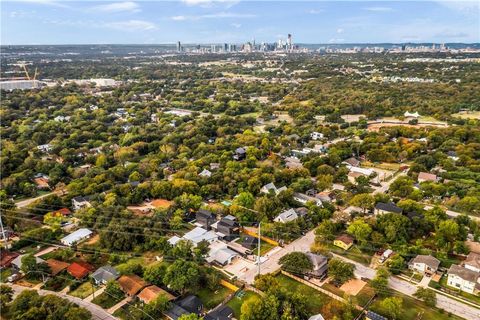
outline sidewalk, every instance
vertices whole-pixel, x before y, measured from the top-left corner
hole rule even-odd
[[[104,285],[103,287],[102,287],[98,290],[93,293],[85,298],[83,300],[87,302],[91,302],[94,298],[98,296],[102,293],[103,293],[106,288]]]
[[[127,297],[121,301],[106,311],[111,314],[112,314],[117,310],[119,309],[126,304],[132,300],[132,297]]]

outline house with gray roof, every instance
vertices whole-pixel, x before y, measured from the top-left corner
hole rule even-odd
[[[437,271],[440,264],[440,260],[439,260],[434,257],[430,255],[418,255],[410,261],[408,265],[409,269],[416,271],[423,274],[425,273],[428,274],[432,274],[436,272]]]
[[[467,293],[474,294],[480,291],[480,284],[479,280],[480,276],[480,273],[463,267],[458,265],[452,264],[448,271],[447,285],[458,289]]]
[[[98,269],[91,275],[97,285],[105,284],[109,281],[111,280],[115,280],[120,276],[116,269],[109,265],[105,265],[107,266],[103,266]]]

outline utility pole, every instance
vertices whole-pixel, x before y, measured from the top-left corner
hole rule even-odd
[[[261,222],[259,222],[258,229],[258,252],[257,256],[258,256],[257,260],[258,268],[258,274],[260,277],[261,272],[260,257],[261,257],[260,253],[261,245]]]
[[[1,214],[1,209],[0,212],[0,227],[3,239],[5,243],[5,249],[8,250],[8,242],[5,232],[3,225]]]

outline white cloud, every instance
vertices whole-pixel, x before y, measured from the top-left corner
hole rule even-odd
[[[59,2],[60,1],[52,0],[15,0],[18,2],[23,2],[41,5],[45,5],[52,6],[56,7],[69,8],[69,6]]]
[[[128,1],[124,1],[126,2],[119,2],[100,5],[92,7],[92,10],[97,11],[109,13],[124,12],[140,12],[141,10],[138,4],[134,2]]]
[[[182,15],[177,15],[179,16],[172,16],[171,19],[175,21],[182,21],[187,20],[187,17],[186,17]]]
[[[257,16],[253,14],[243,14],[228,12],[219,12],[217,13],[199,15],[195,15],[183,16],[185,15],[172,16],[171,19],[175,21],[195,20],[208,19],[214,19],[235,18],[254,18]]]
[[[335,31],[339,34],[340,34],[344,32],[344,29],[343,28],[339,28]]]
[[[238,23],[231,23],[231,27],[232,26],[238,29],[238,27],[239,29],[242,25]]]
[[[345,42],[345,39],[341,38],[333,38],[328,41],[330,43],[341,43]]]
[[[319,14],[323,12],[324,12],[324,10],[316,9],[312,9],[308,11],[306,11],[310,14]]]
[[[153,30],[157,29],[157,26],[153,23],[148,21],[142,20],[129,20],[127,21],[109,22],[104,24],[105,27],[118,30],[127,31],[142,31]]]
[[[480,3],[476,0],[465,1],[453,0],[437,0],[438,3],[443,6],[451,10],[453,10],[461,13],[465,15],[475,15],[477,18],[479,13],[480,7]]]
[[[375,12],[389,12],[393,11],[393,9],[389,7],[369,7],[365,8],[365,10]]]
[[[227,8],[231,7],[241,1],[237,0],[182,0],[180,1],[189,6],[199,6],[203,7],[222,6],[227,7]]]

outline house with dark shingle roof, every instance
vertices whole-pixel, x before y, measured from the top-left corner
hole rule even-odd
[[[403,209],[397,206],[393,203],[387,203],[380,202],[375,205],[374,213],[375,215],[379,215],[389,213],[396,213],[401,214],[403,211]]]
[[[107,265],[101,267],[95,271],[92,275],[92,277],[97,285],[105,284],[109,281],[111,280],[115,280],[119,277],[119,273],[116,270],[116,269],[109,265]]]
[[[469,269],[473,271],[480,272],[480,254],[474,252],[470,252],[467,257],[464,261],[463,263],[465,268]]]

